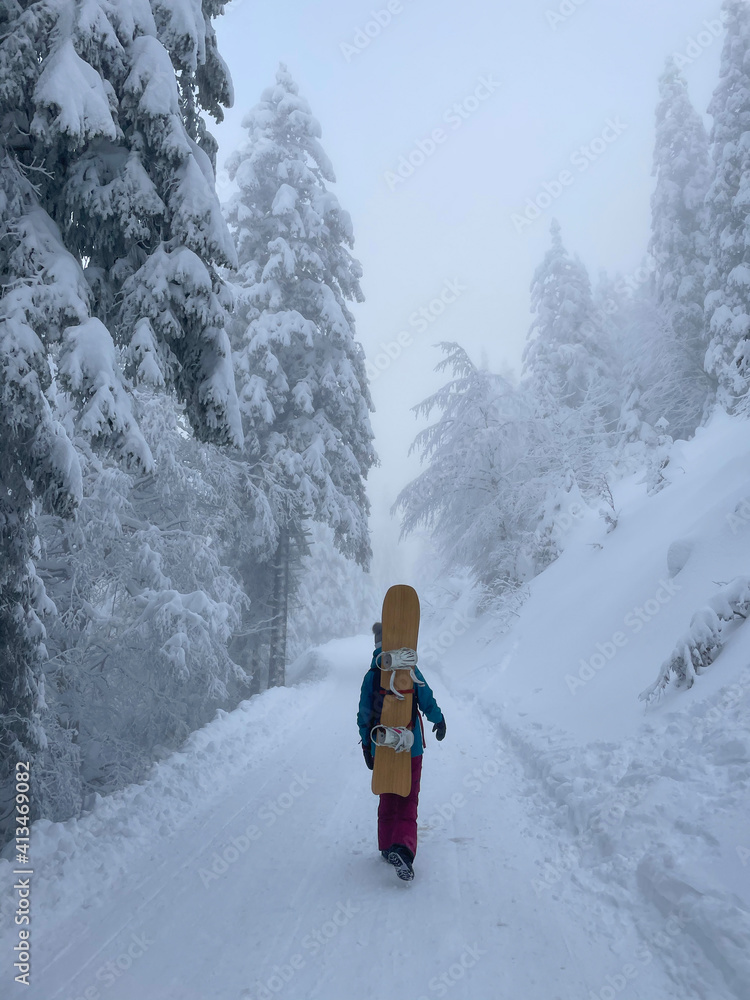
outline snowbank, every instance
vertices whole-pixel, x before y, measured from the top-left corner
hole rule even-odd
[[[42,819],[33,824],[30,853],[35,921],[55,924],[80,907],[83,901],[100,898],[126,875],[136,856],[149,857],[157,842],[169,838],[212,800],[219,801],[244,771],[257,768],[277,752],[310,709],[310,705],[324,696],[324,686],[272,689],[243,703],[231,714],[220,710],[213,721],[191,735],[181,749],[153,767],[143,783],[131,785],[106,797],[97,796],[93,808],[82,817],[57,823]],[[14,899],[10,893],[0,899],[0,924],[11,929]],[[12,885],[10,844],[0,860],[0,883]]]

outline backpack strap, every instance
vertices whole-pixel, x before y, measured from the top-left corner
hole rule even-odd
[[[371,668],[373,675],[373,688],[368,729],[368,733],[372,733],[372,728],[380,723],[384,698],[386,691],[380,686],[377,675],[381,669],[373,664]]]
[[[373,727],[380,724],[384,699],[387,694],[392,693],[388,688],[383,688],[379,681],[380,667],[373,665],[372,669],[375,673],[373,680],[373,693],[368,732],[371,732]],[[402,694],[412,693],[412,716],[408,728],[414,732],[418,718],[421,731],[423,749],[425,745],[425,736],[424,727],[419,709],[416,688],[403,690]]]

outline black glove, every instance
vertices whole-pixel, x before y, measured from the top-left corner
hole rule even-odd
[[[433,731],[436,735],[437,741],[441,741],[445,738],[446,732],[446,724],[444,715],[440,722],[433,725]]]
[[[367,766],[372,771],[374,766],[374,761],[370,745],[362,744],[363,755]]]

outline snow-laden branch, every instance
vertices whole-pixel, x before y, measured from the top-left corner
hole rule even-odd
[[[677,687],[691,688],[696,677],[714,662],[726,643],[725,624],[734,620],[747,618],[750,607],[750,577],[742,576],[736,578],[718,594],[712,598],[707,606],[694,615],[688,630],[662,665],[656,682],[640,694],[639,699],[650,703],[661,695],[674,673]]]

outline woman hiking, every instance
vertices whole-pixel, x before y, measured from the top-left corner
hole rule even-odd
[[[410,724],[409,728],[413,730],[414,740],[411,750],[411,790],[408,797],[390,793],[381,794],[378,809],[378,844],[382,857],[394,866],[399,878],[409,882],[414,876],[413,863],[417,848],[417,813],[423,754],[423,729],[420,711],[431,722],[438,742],[446,736],[446,722],[432,691],[419,670],[415,669],[418,684],[414,684],[416,709],[415,715],[420,724]],[[375,744],[372,738],[372,728],[379,723],[384,691],[380,684],[380,655],[382,651],[382,623],[376,622],[372,628],[375,645],[372,661],[362,683],[357,720],[365,762],[371,771],[374,765]]]

